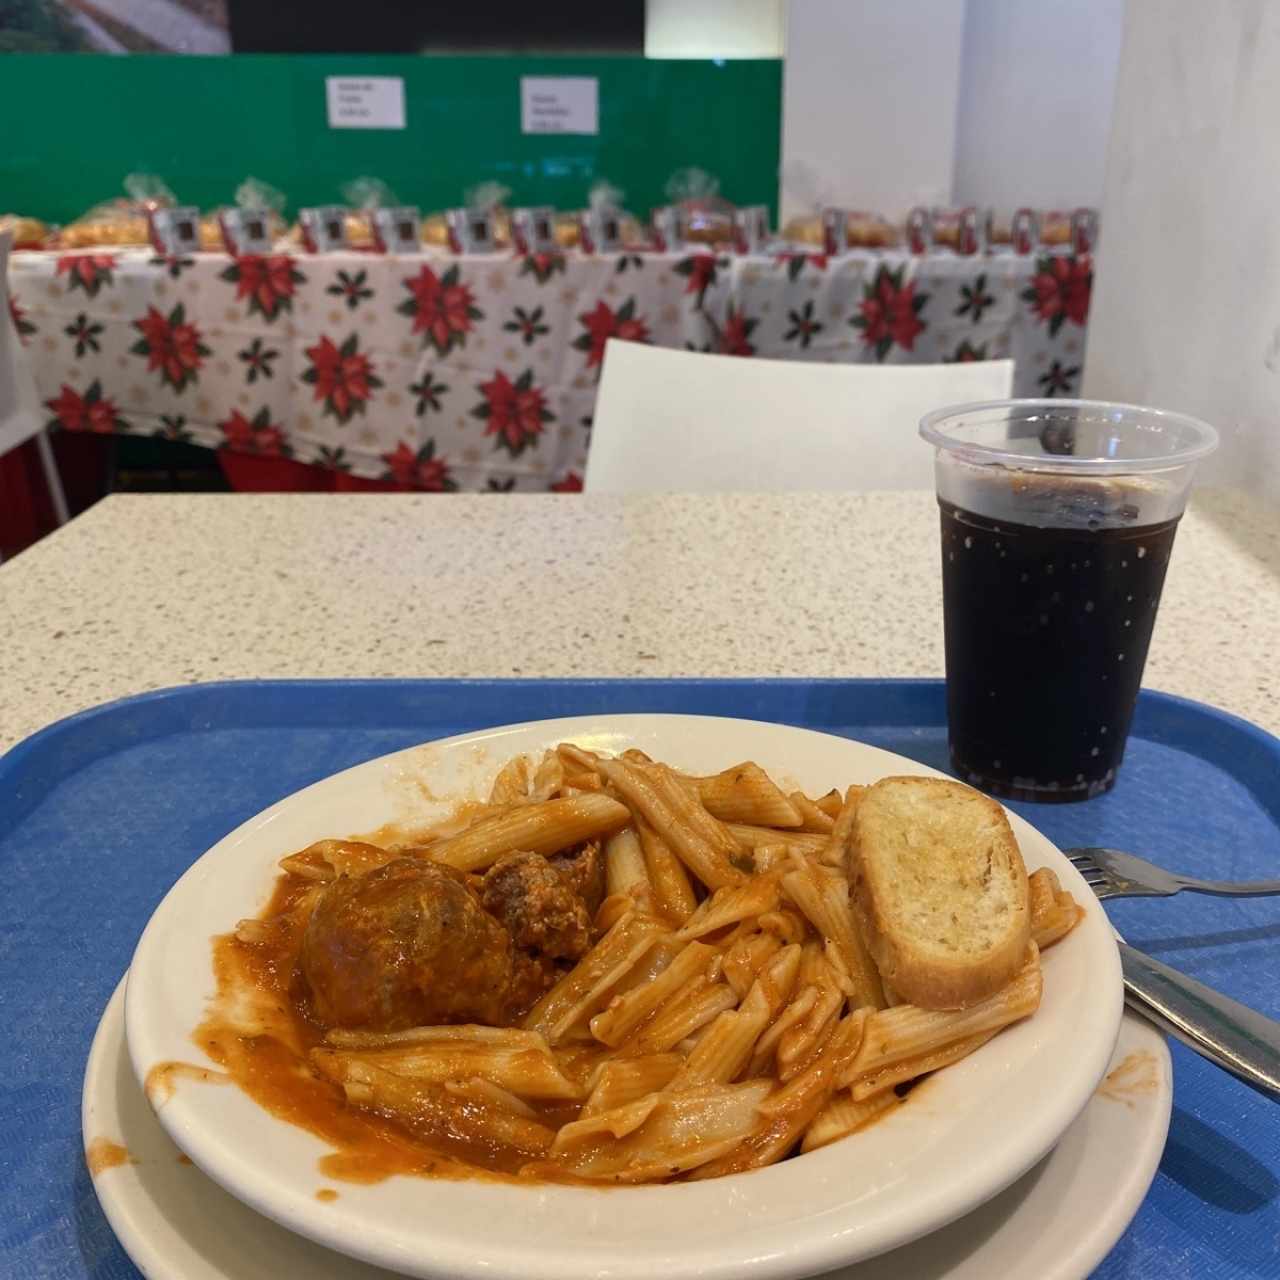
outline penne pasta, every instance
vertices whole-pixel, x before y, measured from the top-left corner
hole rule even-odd
[[[740,997],[744,996],[754,982],[758,973],[773,956],[782,949],[782,943],[774,934],[762,931],[757,931],[737,939],[723,955],[722,969],[724,978]]]
[[[855,990],[854,1005],[883,1008],[886,1004],[879,974],[862,939],[849,903],[848,882],[838,873],[803,859],[793,859],[794,870],[783,876],[782,883],[785,892],[825,940],[830,940],[840,954],[843,970]]]
[[[324,1038],[330,1047],[342,1049],[376,1049],[439,1042],[470,1044],[478,1043],[517,1052],[547,1053],[548,1047],[546,1040],[540,1033],[519,1028],[494,1027],[478,1024],[456,1024],[452,1025],[426,1026],[388,1032],[372,1032],[335,1028],[328,1031]]]
[[[634,826],[626,826],[608,837],[605,846],[606,894],[611,897],[617,895],[629,896],[643,907],[648,907],[652,901],[652,893],[644,858]]]
[[[688,778],[708,812],[721,821],[748,823],[766,827],[799,828],[802,823],[802,816],[791,801],[757,764],[745,762],[713,776]]]
[[[508,807],[523,802],[528,797],[530,781],[528,757],[522,755],[515,757],[506,763],[496,776],[490,790],[489,801],[490,805]]]
[[[770,1027],[763,1033],[756,1045],[749,1071],[751,1075],[761,1074],[770,1064],[779,1041],[789,1028],[803,1021],[815,1007],[822,992],[817,986],[797,984],[792,998],[781,1011]]]
[[[786,843],[759,844],[750,851],[756,874],[761,875],[769,873],[790,864],[792,847]]]
[[[329,881],[340,875],[359,875],[384,865],[404,855],[363,841],[327,839],[314,842],[306,848],[281,860],[279,864],[285,871],[303,878],[318,881]]]
[[[1041,868],[1028,877],[1028,881],[1032,938],[1041,951],[1061,939],[1083,918],[1083,911],[1068,892],[1062,890],[1055,873],[1050,868]]]
[[[666,800],[678,820],[701,837],[709,846],[729,859],[741,853],[737,842],[724,825],[707,811],[693,783],[662,764],[651,764],[646,766],[637,766],[638,770],[647,776]]]
[[[683,823],[682,816],[695,807],[694,803],[678,784],[670,785],[662,778],[618,761],[601,760],[600,768],[603,775],[639,817],[652,826],[689,870],[706,886],[713,889],[742,880],[744,874],[730,863],[727,854],[707,841],[702,834]]]
[[[761,929],[775,935],[782,943],[800,943],[806,935],[807,929],[803,916],[784,907],[778,910],[764,913],[758,917],[758,923]]]
[[[859,800],[865,788],[851,785],[846,791],[844,799],[832,828],[828,844],[819,855],[819,861],[847,873],[852,870],[850,863],[852,830]]]
[[[705,973],[714,953],[712,948],[697,942],[689,942],[661,973],[613,999],[607,1008],[593,1017],[590,1023],[591,1030],[596,1039],[615,1048],[647,1018],[673,995],[685,988],[699,975]]]
[[[775,876],[755,875],[741,883],[718,889],[700,905],[677,933],[678,938],[699,938],[734,924],[774,911],[779,906],[781,895],[778,880]]]
[[[753,985],[737,1009],[721,1013],[708,1027],[688,1056],[683,1066],[667,1087],[669,1091],[704,1084],[726,1084],[738,1078],[750,1059],[756,1040],[787,999],[795,983],[800,957],[798,948],[789,948],[774,958]]]
[[[625,1138],[643,1125],[653,1113],[661,1099],[657,1092],[651,1092],[646,1095],[609,1109],[586,1115],[561,1127],[557,1132],[551,1148],[553,1154],[560,1154],[578,1144],[584,1143],[594,1138]]]
[[[515,1048],[482,1041],[470,1042],[459,1039],[430,1041],[377,1050],[346,1050],[318,1048],[311,1051],[312,1063],[333,1078],[338,1074],[335,1060],[356,1061],[411,1079],[437,1083],[478,1076],[523,1098],[554,1100],[573,1100],[582,1098],[582,1091],[561,1073],[544,1042],[539,1051],[524,1047]]]
[[[831,1142],[857,1132],[899,1105],[901,1101],[893,1090],[889,1089],[857,1103],[847,1091],[839,1093],[830,1099],[805,1130],[801,1148],[803,1152],[814,1150]]]
[[[654,900],[655,910],[665,918],[678,925],[684,924],[696,909],[697,899],[684,864],[677,858],[667,843],[649,823],[637,817],[636,827]]]
[[[671,1000],[621,1046],[621,1052],[641,1055],[666,1052],[723,1012],[736,1006],[739,997],[726,983],[694,983],[687,991]]]
[[[538,1001],[525,1017],[525,1028],[543,1033],[550,1045],[556,1045],[577,1021],[597,1009],[611,991],[664,935],[661,925],[650,917],[633,913],[619,921],[577,964]]]
[[[800,830],[829,835],[834,827],[834,819],[818,807],[799,790],[791,793],[789,798],[802,819]]]
[[[357,1104],[397,1123],[416,1136],[438,1145],[445,1153],[460,1146],[464,1153],[478,1146],[500,1146],[533,1158],[549,1151],[556,1132],[548,1126],[502,1108],[478,1107],[468,1100],[451,1094],[440,1084],[403,1077],[349,1055],[329,1054],[313,1064],[321,1073],[341,1086]]]
[[[239,921],[236,926],[235,935],[238,941],[252,945],[260,945],[269,941],[274,935],[276,930],[272,923],[255,918],[246,918]]]
[[[785,1030],[779,1037],[775,1051],[776,1074],[779,1080],[785,1083],[799,1074],[823,1044],[845,1004],[843,993],[832,987],[815,987],[818,994],[809,1011]]]
[[[697,1178],[720,1176],[762,1167],[775,1162],[791,1150],[834,1092],[837,1077],[857,1050],[864,1032],[866,1011],[859,1011],[841,1022],[828,1037],[821,1051],[802,1074],[759,1104],[759,1117],[752,1130],[741,1143],[719,1158],[702,1166],[693,1176]]]
[[[538,1113],[528,1104],[514,1094],[480,1077],[472,1077],[465,1080],[448,1080],[444,1082],[445,1091],[454,1096],[473,1099],[483,1104],[498,1106],[514,1114],[536,1122],[540,1119]]]
[[[551,855],[590,838],[608,836],[631,821],[627,808],[605,795],[585,794],[516,808],[483,819],[460,834],[435,842],[419,852],[421,856],[467,872],[483,870],[507,853],[522,851]]]
[[[610,1061],[602,1065],[595,1084],[579,1115],[579,1119],[587,1119],[602,1112],[608,1111],[665,1088],[686,1060],[681,1052],[671,1052]]]
[[[970,1008],[956,1011],[931,1011],[904,1004],[873,1014],[860,1054],[841,1083],[851,1084],[886,1067],[934,1052],[958,1041],[989,1031],[997,1030],[1034,1012],[1040,1001],[1042,981],[1037,952],[1033,944],[1031,957],[1017,977],[1003,990]]]
[[[854,1080],[850,1086],[850,1096],[856,1102],[866,1101],[907,1082],[941,1069],[965,1058],[989,1041],[1001,1028],[996,1028],[954,1042],[946,1046],[880,1069]]]
[[[673,1177],[712,1161],[740,1143],[757,1122],[757,1107],[772,1087],[767,1080],[724,1086],[705,1086],[676,1093],[663,1092],[642,1124],[621,1139],[607,1138],[578,1143],[557,1152],[557,1157],[549,1166],[529,1165],[521,1172],[536,1175],[541,1167],[593,1181],[634,1182]],[[643,1099],[631,1106],[639,1110],[649,1101]]]
[[[828,843],[828,837],[821,834],[777,829],[733,822],[725,823],[728,831],[732,834],[742,850],[750,851],[762,846],[782,844],[793,850],[813,856],[819,855]]]
[[[562,790],[565,784],[565,764],[556,751],[545,752],[529,783],[528,800],[537,803],[544,802],[553,798]]]
[[[838,817],[845,803],[844,799],[838,789],[833,789],[818,798],[813,802],[817,807],[834,819]]]

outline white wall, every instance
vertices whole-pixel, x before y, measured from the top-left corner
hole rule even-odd
[[[1202,416],[1223,432],[1223,447],[1202,473],[1206,480],[1242,486],[1280,503],[1280,167],[1277,163],[1277,123],[1280,119],[1280,6],[1269,0],[1130,0],[1109,153],[1099,258],[1088,335],[1084,390],[1089,395],[1151,404]]]
[[[964,34],[953,195],[958,205],[977,204],[1012,210],[1024,204],[1045,209],[1101,205],[1109,129],[1124,23],[1124,0],[968,0]],[[1199,6],[1210,10],[1216,0]]]
[[[965,0],[791,0],[787,7],[786,60],[784,70],[781,201],[784,218],[828,204],[874,210],[899,218],[916,204],[951,203]]]
[[[652,58],[761,58],[782,57],[784,49],[786,0],[647,0],[645,7],[645,56]]]

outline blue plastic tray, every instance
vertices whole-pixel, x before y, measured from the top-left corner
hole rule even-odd
[[[407,745],[487,726],[560,715],[636,711],[674,711],[737,716],[803,725],[876,744],[935,767],[946,768],[943,689],[939,681],[456,681],[256,682],[195,686],[128,699],[61,721],[0,757],[0,1274],[11,1277],[137,1277],[101,1214],[82,1156],[78,1109],[83,1069],[96,1023],[149,915],[181,872],[224,833],[280,797],[342,768]],[[1280,875],[1280,741],[1244,722],[1198,704],[1146,692],[1140,700],[1126,762],[1112,794],[1075,806],[1014,805],[1058,844],[1110,844],[1144,853],[1179,869],[1233,879]],[[1175,1045],[1175,1103],[1168,1147],[1154,1186],[1137,1219],[1096,1274],[1157,1280],[1280,1277],[1280,1109]],[[1184,897],[1110,904],[1112,919],[1135,945],[1274,1016],[1280,1016],[1280,900],[1224,900]]]

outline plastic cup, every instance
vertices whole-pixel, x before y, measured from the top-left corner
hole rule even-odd
[[[940,409],[922,418],[919,432],[935,449],[935,477],[941,520],[949,746],[956,776],[1001,797],[1038,801],[1074,801],[1109,791],[1120,767],[1178,521],[1185,507],[1195,465],[1217,447],[1214,428],[1184,415],[1122,404],[1051,399],[977,403]]]

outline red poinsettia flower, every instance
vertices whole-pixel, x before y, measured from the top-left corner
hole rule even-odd
[[[524,255],[519,272],[520,276],[533,275],[538,284],[545,284],[556,272],[563,273],[566,269],[565,255],[558,252],[537,252]]]
[[[1066,319],[1080,326],[1087,324],[1093,274],[1090,254],[1083,254],[1078,256],[1044,255],[1037,260],[1037,272],[1030,285],[1021,295],[1039,319],[1048,322],[1050,334],[1055,335]]]
[[[251,421],[238,410],[233,410],[229,419],[218,424],[224,435],[227,445],[235,450],[269,456],[289,456],[293,450],[286,444],[283,429],[271,421],[269,409],[263,406]]]
[[[147,313],[132,324],[143,336],[131,349],[134,354],[146,355],[148,372],[159,370],[163,381],[180,391],[191,381],[195,381],[205,356],[210,355],[210,349],[201,343],[199,330],[185,319],[185,310],[183,304],[177,304],[167,317],[154,307],[149,307]]]
[[[915,281],[903,282],[905,268],[901,267],[894,271],[881,264],[870,286],[864,286],[864,296],[857,314],[850,323],[862,330],[863,343],[876,349],[877,359],[883,359],[893,345],[898,345],[909,351],[913,349],[915,340],[927,327],[918,315],[929,298],[927,294],[915,294]]]
[[[11,293],[8,300],[10,315],[15,329],[21,341],[25,345],[29,336],[37,332],[37,327],[26,319],[26,310],[20,306],[16,295]]]
[[[588,352],[585,366],[589,369],[601,365],[607,340],[612,337],[627,341],[650,342],[650,334],[646,322],[635,314],[635,298],[631,297],[615,312],[602,300],[598,302],[594,310],[579,316],[580,323],[584,325],[587,332],[578,336],[573,345],[576,349]]]
[[[77,253],[60,256],[57,262],[56,275],[70,274],[69,289],[81,288],[91,296],[96,295],[102,285],[111,283],[117,256],[109,254],[92,254]]]
[[[459,269],[456,263],[440,277],[428,266],[424,265],[417,275],[401,282],[412,295],[398,306],[399,313],[413,316],[413,334],[422,333],[440,355],[447,354],[454,346],[464,344],[466,335],[482,314],[475,306],[472,290],[460,282]]]
[[[719,351],[723,354],[748,357],[755,353],[755,349],[748,339],[758,323],[757,319],[748,317],[731,305],[720,333]]]
[[[388,468],[383,478],[390,480],[402,488],[433,492],[454,492],[458,486],[450,474],[451,468],[443,459],[435,457],[435,442],[431,439],[415,453],[406,442],[401,441],[392,453],[381,455]]]
[[[286,255],[250,255],[237,255],[232,264],[221,275],[222,279],[236,284],[236,301],[247,300],[250,312],[257,311],[270,321],[282,310],[291,310],[296,287],[306,278],[297,270],[293,259]]]
[[[303,375],[303,380],[315,385],[315,399],[325,401],[325,413],[332,413],[344,424],[356,413],[363,413],[373,390],[383,384],[374,374],[374,366],[368,357],[358,351],[358,337],[352,333],[339,348],[326,335],[315,345],[306,349],[306,354],[313,364]]]
[[[792,252],[788,251],[776,255],[775,260],[778,265],[785,267],[790,280],[794,281],[801,273],[807,263],[812,265],[815,270],[825,270],[829,261],[828,255],[824,253],[818,253]]]
[[[526,370],[514,383],[500,370],[492,380],[478,387],[486,400],[473,411],[473,415],[486,421],[485,435],[496,435],[495,447],[506,448],[515,457],[533,444],[543,431],[545,422],[553,420],[554,415],[546,408],[545,393],[533,383],[532,370]]]
[[[720,263],[714,254],[691,254],[676,264],[674,268],[675,272],[687,277],[686,293],[696,293],[699,306],[706,291],[715,282]]]
[[[571,471],[550,486],[550,492],[575,494],[583,492],[583,479],[575,471]]]
[[[60,396],[46,402],[46,406],[55,415],[49,425],[58,425],[68,430],[110,433],[124,426],[114,403],[101,395],[101,383],[95,380],[82,397],[67,384],[62,384]]]

